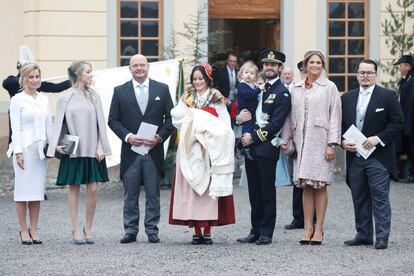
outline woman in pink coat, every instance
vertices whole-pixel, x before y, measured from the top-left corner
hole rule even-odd
[[[305,230],[300,244],[321,245],[323,237],[323,227],[328,198],[327,193],[327,186],[333,183],[335,168],[335,147],[340,143],[341,131],[341,103],[339,93],[335,84],[322,75],[325,65],[325,58],[321,51],[311,50],[304,55],[304,66],[307,76],[304,80],[294,85],[291,92],[292,102],[292,108],[291,113],[285,123],[283,130],[283,140],[287,143],[281,147],[286,153],[294,157],[294,181],[295,185],[304,189],[303,198],[303,204],[305,223]],[[314,228],[313,219],[314,213],[316,213],[316,225]]]

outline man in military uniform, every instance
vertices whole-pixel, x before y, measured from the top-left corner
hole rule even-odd
[[[263,70],[266,77],[265,89],[260,100],[258,108],[261,108],[261,112],[256,112],[257,117],[255,119],[256,124],[254,130],[250,133],[245,133],[241,139],[243,146],[253,145],[254,160],[245,160],[245,164],[248,183],[249,196],[251,207],[251,221],[252,227],[249,235],[236,241],[243,243],[255,243],[258,245],[266,245],[271,243],[275,225],[276,215],[276,200],[275,177],[276,165],[279,155],[279,148],[272,145],[271,141],[283,126],[285,120],[291,109],[291,101],[290,94],[279,78],[285,59],[285,55],[274,49],[266,49],[260,53],[260,59],[263,65]],[[243,109],[237,117],[237,123],[242,123],[251,118],[251,114]]]

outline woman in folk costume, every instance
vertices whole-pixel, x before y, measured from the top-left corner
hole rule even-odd
[[[232,182],[234,167],[234,134],[231,128],[230,119],[223,97],[219,91],[212,88],[212,70],[208,64],[199,64],[193,67],[190,78],[191,89],[187,91],[180,102],[171,112],[174,126],[180,130],[180,140],[177,151],[176,170],[175,180],[172,188],[169,223],[179,225],[186,225],[195,229],[191,244],[212,244],[211,231],[212,226],[226,225],[235,223]]]

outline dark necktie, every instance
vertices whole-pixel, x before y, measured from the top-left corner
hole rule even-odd
[[[265,90],[267,91],[271,85],[271,84],[267,82],[266,84],[265,82]]]

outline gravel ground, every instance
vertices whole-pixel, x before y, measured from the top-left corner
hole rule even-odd
[[[277,208],[278,214],[273,244],[269,246],[243,245],[237,243],[235,239],[248,233],[250,222],[249,216],[250,210],[246,188],[235,187],[236,225],[213,228],[214,246],[189,245],[192,233],[190,228],[168,225],[168,216],[170,189],[161,189],[161,205],[160,244],[148,244],[142,225],[136,243],[124,245],[118,243],[123,234],[122,219],[122,185],[116,180],[100,185],[94,227],[97,244],[77,246],[71,244],[71,232],[68,208],[66,203],[67,189],[48,189],[49,199],[42,204],[40,219],[40,231],[44,244],[39,246],[24,246],[20,244],[17,220],[9,184],[5,183],[6,177],[13,178],[3,174],[0,180],[0,245],[0,275],[85,275],[89,274],[108,275],[152,275],[156,274],[201,275],[341,275],[414,275],[414,229],[412,196],[414,192],[414,185],[396,183],[392,183],[391,196],[393,215],[391,239],[388,250],[378,251],[371,246],[353,247],[344,247],[343,241],[355,236],[353,209],[350,193],[342,178],[338,178],[335,184],[329,190],[329,204],[326,220],[325,237],[322,246],[301,246],[298,242],[303,234],[301,230],[284,230],[283,225],[291,221],[291,203],[292,191],[290,187],[279,188],[277,192]],[[81,198],[81,221],[84,221],[85,193],[83,188]],[[141,203],[141,211],[145,207]],[[145,198],[142,192],[141,199]]]

